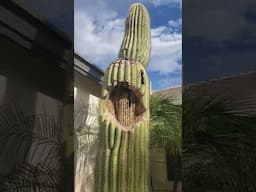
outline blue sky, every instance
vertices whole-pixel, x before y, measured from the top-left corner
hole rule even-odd
[[[183,39],[183,84],[187,84],[216,79],[220,79],[256,71],[256,45],[256,0],[240,0],[223,2],[222,0],[195,0],[193,1],[186,1],[183,5],[184,14]]]
[[[181,49],[182,45],[181,24],[181,0],[142,0],[138,1],[130,0],[123,1],[117,0],[75,0],[75,51],[80,55],[92,63],[104,70],[112,61],[118,57],[118,52],[120,47],[124,32],[125,19],[128,13],[128,9],[131,4],[135,2],[141,2],[146,6],[149,12],[151,20],[151,41],[152,45],[151,52],[151,60],[147,69],[153,90],[163,89],[181,85]]]

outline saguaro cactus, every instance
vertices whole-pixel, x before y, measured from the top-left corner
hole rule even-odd
[[[149,61],[151,48],[151,43],[150,22],[150,18],[148,13],[145,7],[141,4],[136,3],[131,6],[129,10],[129,14],[126,20],[125,36],[124,36],[121,47],[119,53],[119,57],[122,58],[126,58],[135,60],[140,61],[142,65],[146,67]]]
[[[96,178],[96,192],[148,192],[149,177],[148,168],[149,163],[148,142],[149,137],[148,133],[149,121],[149,83],[145,67],[149,61],[150,49],[150,23],[149,16],[145,7],[141,4],[136,3],[131,6],[129,10],[129,14],[126,20],[125,34],[119,54],[119,59],[112,62],[105,72],[105,86],[103,92],[103,98],[101,101],[100,111],[101,139],[100,152],[97,159]]]

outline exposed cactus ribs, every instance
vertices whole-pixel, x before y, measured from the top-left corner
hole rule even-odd
[[[107,103],[106,110],[110,110],[108,111],[116,118],[119,123],[125,127],[131,127],[140,120],[142,119],[142,115],[146,110],[143,104],[141,96],[137,96],[138,94],[136,95],[135,91],[131,90],[127,84],[120,84],[122,85],[117,85],[110,93],[109,97],[106,102]]]

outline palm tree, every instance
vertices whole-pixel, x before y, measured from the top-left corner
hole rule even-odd
[[[150,98],[150,138],[151,144],[165,149],[167,156],[167,161],[172,162],[173,166],[171,166],[171,169],[168,169],[168,175],[172,175],[172,179],[174,180],[174,192],[177,191],[177,184],[181,179],[181,154],[182,134],[181,121],[182,123],[181,116],[181,105],[175,105],[167,98],[163,97],[159,97],[152,95]]]
[[[0,159],[1,165],[0,170],[0,191],[15,191],[19,192],[26,191],[51,191],[49,192],[63,191],[61,187],[63,183],[64,171],[64,165],[63,167],[64,157],[63,149],[60,139],[61,128],[59,120],[46,114],[28,115],[16,109],[7,109],[2,107],[0,110]]]
[[[152,95],[150,98],[150,105],[151,109],[150,112],[151,138],[151,142],[153,145],[157,145],[161,147],[163,147],[172,154],[176,155],[180,155],[181,153],[181,143],[182,145],[181,136],[182,131],[181,126],[181,107],[182,106],[173,104],[168,98],[163,97],[159,97]]]
[[[255,116],[250,116],[234,110],[229,99],[223,96],[219,97],[215,96],[191,95],[185,93],[183,96],[183,128],[182,151],[183,181],[183,187],[184,191],[207,192],[207,191],[226,192],[256,191],[256,185],[255,181],[256,171],[256,167],[255,163],[256,157],[256,120]]]

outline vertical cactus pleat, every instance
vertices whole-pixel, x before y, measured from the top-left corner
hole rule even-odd
[[[149,192],[149,151],[148,147],[149,137],[149,88],[150,84],[147,76],[146,67],[149,61],[150,53],[150,20],[146,8],[141,4],[135,3],[130,7],[128,16],[126,20],[125,34],[123,40],[120,50],[118,59],[112,62],[106,70],[104,78],[103,97],[100,103],[100,108],[99,112],[100,120],[100,149],[97,159],[95,192]]]
[[[127,191],[133,192],[134,191],[133,187],[134,179],[134,164],[133,160],[134,152],[134,134],[133,132],[129,132],[129,136],[128,153],[128,182]]]
[[[149,61],[150,57],[151,36],[150,27],[150,18],[146,8],[142,4],[136,3],[130,7],[128,16],[126,19],[125,33],[119,53],[119,58],[125,58],[139,61],[142,65],[146,67]]]
[[[121,129],[116,128],[115,131],[115,142],[113,150],[111,152],[111,162],[110,177],[111,181],[110,186],[110,191],[118,191],[118,185],[117,187],[118,179],[118,164],[119,150],[121,143],[121,138],[122,134]]]

